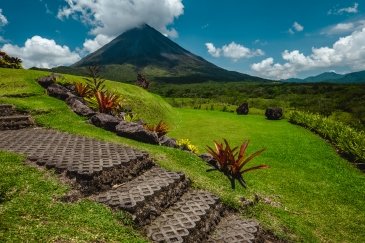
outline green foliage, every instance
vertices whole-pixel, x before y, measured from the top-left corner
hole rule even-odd
[[[101,78],[100,73],[100,69],[102,69],[98,66],[89,66],[88,69],[90,78],[85,78],[87,84],[94,94],[95,93],[99,91],[105,91],[106,87],[105,86],[105,79]]]
[[[176,143],[181,149],[189,151],[195,154],[198,154],[199,153],[198,148],[194,145],[193,145],[189,139],[180,139],[176,141]]]
[[[245,141],[240,147],[240,150],[238,151],[238,147],[231,148],[229,144],[226,139],[223,139],[225,144],[214,141],[215,146],[215,150],[208,146],[207,145],[207,150],[213,157],[216,163],[209,164],[214,168],[206,171],[212,171],[217,170],[223,173],[230,180],[232,189],[235,189],[235,179],[246,189],[246,183],[243,177],[243,174],[252,170],[270,168],[266,165],[260,165],[244,169],[244,166],[253,159],[261,154],[265,149],[261,149],[257,151],[249,156],[246,156],[246,151],[248,147],[249,141]]]
[[[162,120],[156,125],[150,125],[146,124],[144,127],[148,130],[157,133],[158,137],[161,137],[167,134],[169,130],[169,125]]]
[[[6,54],[5,52],[1,51],[0,52],[0,67],[3,68],[21,69],[22,69],[22,64],[21,66],[22,61],[21,59],[16,57],[12,57]]]
[[[340,122],[334,120],[330,118],[325,117],[318,114],[313,114],[305,112],[296,111],[292,111],[289,115],[289,122],[300,125],[305,127],[319,134],[323,137],[329,140],[337,147],[342,151],[348,154],[353,156],[357,161],[365,162],[365,133],[362,131],[358,131]]]

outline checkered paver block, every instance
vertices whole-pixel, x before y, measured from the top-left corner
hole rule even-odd
[[[12,130],[0,131],[0,149],[23,154],[27,156],[30,160],[34,160],[37,164],[46,166],[48,168],[54,168],[59,172],[67,171],[67,174],[83,180],[83,185],[91,186],[84,181],[93,181],[102,184],[112,183],[113,184],[122,182],[130,179],[140,172],[147,168],[151,167],[153,163],[148,158],[148,154],[129,147],[117,144],[100,141],[93,139],[47,129],[39,128],[32,129]]]

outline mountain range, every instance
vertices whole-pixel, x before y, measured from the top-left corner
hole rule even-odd
[[[284,80],[280,80],[284,82],[297,83],[333,83],[346,84],[365,83],[365,71],[358,71],[360,72],[356,72],[345,74],[338,74],[334,72],[327,72],[320,74],[316,76],[311,76],[304,79],[293,78]]]
[[[90,54],[69,67],[57,67],[52,71],[81,75],[87,74],[87,66],[94,65],[101,66],[101,75],[105,78],[118,81],[135,81],[138,72],[142,73],[152,80],[156,81],[174,83],[188,83],[210,81],[251,81],[258,82],[269,81],[264,79],[233,71],[229,71],[219,67],[196,55],[183,48],[147,24],[140,27],[132,29],[122,34],[95,52]]]

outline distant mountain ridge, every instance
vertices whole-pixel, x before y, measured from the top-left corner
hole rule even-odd
[[[135,81],[137,72],[142,72],[148,77],[156,81],[169,82],[199,82],[211,80],[212,81],[253,81],[260,82],[269,80],[233,71],[229,71],[219,67],[192,53],[183,48],[147,24],[140,27],[132,29],[122,34],[95,52],[90,54],[69,67],[59,67],[52,70],[62,72],[73,74],[86,75],[86,66],[95,65],[102,66],[102,76],[109,79],[120,81]]]
[[[311,76],[307,78],[303,79],[293,78],[284,80],[280,80],[284,82],[299,83],[317,83],[321,82],[328,83],[339,83],[344,84],[365,83],[365,71],[358,71],[360,72],[356,72],[345,74],[338,74],[334,72],[327,72],[320,74],[316,76]]]

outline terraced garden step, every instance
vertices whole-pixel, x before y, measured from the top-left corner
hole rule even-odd
[[[191,190],[183,195],[181,199],[164,212],[145,229],[148,236],[152,241],[159,242],[201,242],[206,241],[209,233],[219,221],[223,208],[219,200],[219,198],[207,192],[198,190]]]
[[[162,211],[170,206],[177,201],[188,188],[189,187],[189,183],[184,174],[180,173],[170,172],[158,167],[155,167],[129,182],[127,182],[116,188],[96,196],[95,199],[99,202],[106,204],[111,207],[128,211],[133,215],[135,223],[138,225],[142,225],[149,224],[151,220],[155,219]]]
[[[0,130],[13,130],[20,129],[33,126],[34,124],[34,122],[32,118],[28,115],[13,115],[9,116],[0,116]]]
[[[15,107],[13,105],[5,104],[0,104],[0,116],[7,116],[13,114],[14,114],[15,110]]]
[[[48,168],[53,168],[60,173],[64,173],[69,177],[75,180],[79,190],[85,194],[90,194],[109,189],[114,185],[129,181],[154,165],[147,153],[136,150],[129,147],[123,146],[117,144],[104,142],[88,138],[41,128],[35,128],[31,129],[13,130],[0,131],[0,149],[16,152],[26,155],[30,160]]]
[[[256,221],[250,220],[245,220],[241,219],[238,215],[233,214],[229,214],[221,219],[215,230],[210,235],[208,241],[210,243],[231,243],[254,242],[257,238],[259,227]]]

